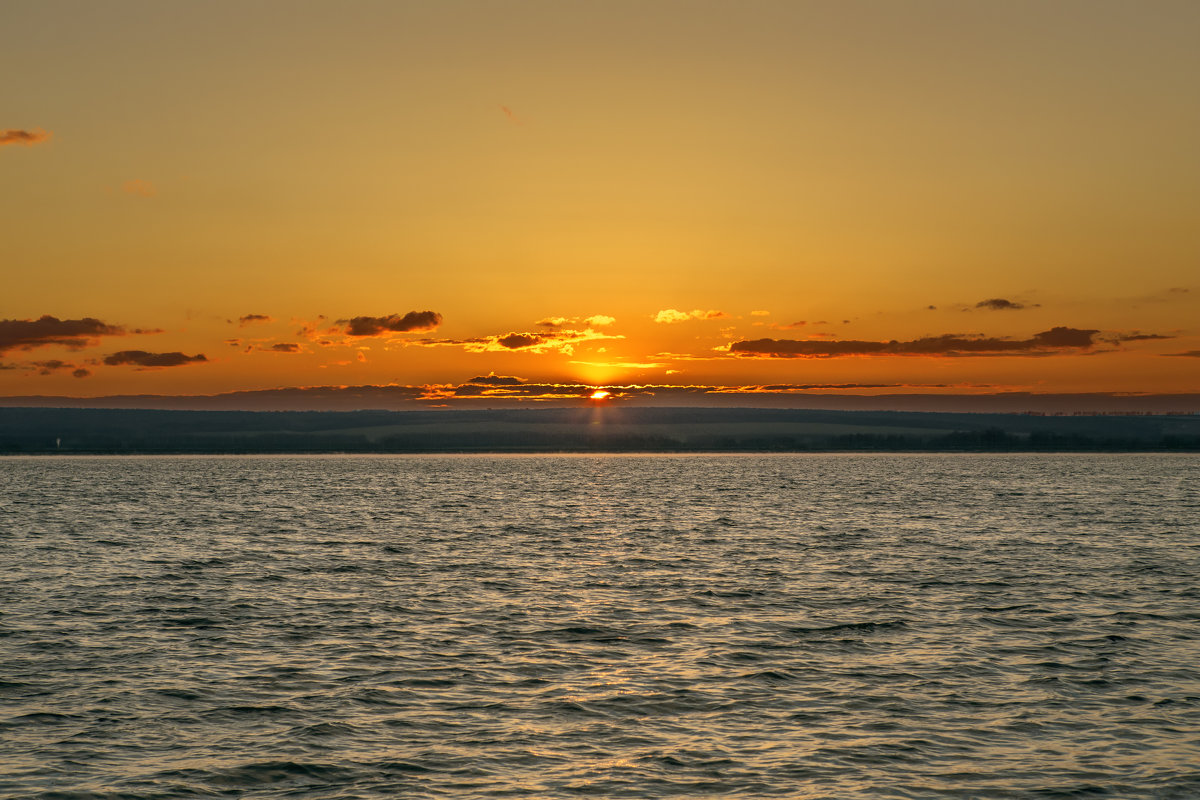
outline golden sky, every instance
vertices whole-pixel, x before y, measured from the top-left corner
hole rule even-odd
[[[521,385],[775,387],[784,392],[1200,392],[1200,2],[1041,2],[765,2],[148,2],[10,2],[0,9],[0,266],[0,395],[205,394],[302,386],[405,385],[430,402]]]

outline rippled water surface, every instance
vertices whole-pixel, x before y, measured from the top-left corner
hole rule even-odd
[[[1200,456],[779,455],[772,456],[0,458],[0,796],[29,798],[722,797],[1200,798]]]

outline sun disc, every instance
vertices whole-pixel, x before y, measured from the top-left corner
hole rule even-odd
[[[603,400],[609,397],[611,393],[607,391],[603,390],[596,390],[590,395],[590,399],[595,400]]]

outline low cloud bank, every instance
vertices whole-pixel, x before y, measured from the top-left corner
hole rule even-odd
[[[745,357],[783,358],[825,358],[845,356],[960,356],[983,355],[1046,355],[1056,352],[1081,351],[1093,347],[1098,330],[1059,326],[1035,334],[1027,339],[1008,339],[992,337],[949,334],[906,341],[820,340],[797,340],[763,339],[732,342],[729,353]]]

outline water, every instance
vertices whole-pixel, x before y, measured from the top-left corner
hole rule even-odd
[[[776,455],[758,456],[0,458],[0,796],[30,798],[734,797],[1196,798],[1200,789],[1200,456]]]

